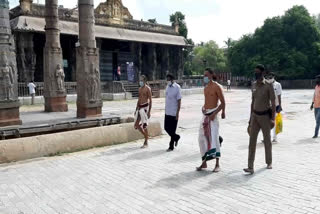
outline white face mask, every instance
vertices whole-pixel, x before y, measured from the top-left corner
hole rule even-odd
[[[144,86],[144,82],[142,81],[139,82],[140,87],[143,87]]]
[[[172,85],[172,82],[171,81],[167,81],[167,85],[170,86]]]

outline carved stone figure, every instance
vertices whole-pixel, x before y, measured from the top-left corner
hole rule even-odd
[[[64,82],[65,76],[64,70],[62,68],[60,64],[58,64],[57,67],[56,74],[57,88],[59,92],[64,92],[65,90]]]
[[[3,83],[2,82],[4,93],[4,100],[9,100],[9,101],[13,100],[13,95],[14,77],[12,69],[7,63],[5,66],[5,67],[0,68],[1,70],[1,75]]]
[[[96,68],[95,67],[93,63],[91,63],[90,66],[90,72],[88,76],[88,85],[90,88],[90,90],[88,90],[89,98],[89,100],[92,104],[92,102],[96,102],[98,93],[99,93],[100,75],[100,73],[98,69]]]
[[[96,13],[100,14],[104,14],[110,16],[110,18],[114,18],[121,19],[125,18],[126,19],[133,19],[133,18],[127,7],[124,6],[121,0],[107,0],[99,5],[96,9]]]

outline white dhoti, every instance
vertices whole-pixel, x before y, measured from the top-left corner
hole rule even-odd
[[[146,129],[148,125],[148,121],[149,119],[148,117],[149,105],[150,104],[146,103],[144,104],[143,104],[139,106],[137,111],[135,113],[135,118],[134,122],[136,125],[137,120],[140,119],[139,125],[142,129]]]
[[[211,113],[212,113],[218,108],[216,108],[214,109],[207,110],[201,122],[199,132],[199,144],[201,156],[203,161],[205,160],[206,161],[221,157],[220,149],[219,132],[219,120],[217,116],[212,122],[209,117]]]

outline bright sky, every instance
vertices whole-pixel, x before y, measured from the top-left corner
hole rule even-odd
[[[220,46],[224,46],[224,42],[229,37],[235,39],[239,39],[243,34],[252,33],[257,27],[261,26],[266,18],[281,15],[288,9],[295,5],[304,5],[312,15],[320,13],[320,0],[123,0],[124,5],[128,7],[134,18],[139,20],[142,19],[147,20],[155,17],[160,24],[169,24],[169,15],[176,11],[180,11],[186,15],[186,20],[189,30],[189,37],[196,42],[215,40]],[[77,0],[68,0],[60,1],[65,7],[73,7],[77,4]],[[9,0],[11,8],[19,4],[19,0]],[[95,0],[95,6],[106,0]],[[44,3],[46,0],[34,0],[34,2]]]

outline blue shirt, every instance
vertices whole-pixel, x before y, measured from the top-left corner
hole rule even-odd
[[[174,83],[166,88],[166,101],[165,110],[165,114],[171,116],[176,116],[178,108],[178,101],[182,99],[181,92],[181,88],[178,84],[174,82]]]

